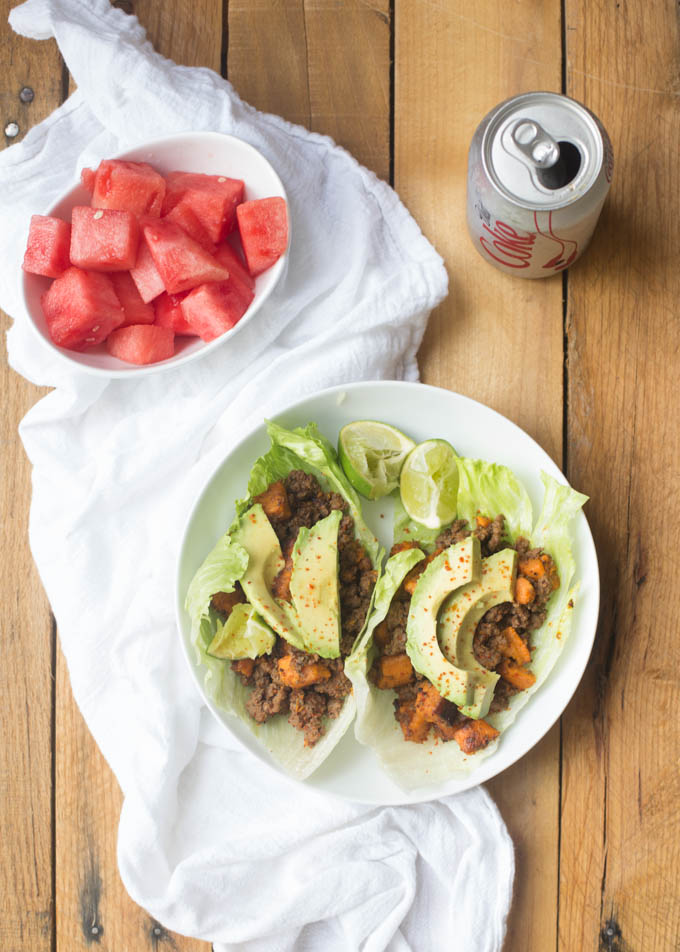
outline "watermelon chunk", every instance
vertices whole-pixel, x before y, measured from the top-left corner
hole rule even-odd
[[[249,290],[254,291],[255,285],[255,281],[248,271],[245,264],[242,259],[230,245],[225,243],[219,246],[214,254],[215,258],[229,271],[230,277],[239,281],[246,286]]]
[[[155,322],[156,326],[172,328],[176,335],[197,336],[197,332],[186,322],[181,306],[181,302],[188,292],[176,295],[161,294],[154,302],[155,316]]]
[[[30,223],[28,240],[22,267],[27,272],[52,278],[56,278],[63,274],[70,265],[70,254],[71,227],[66,221],[50,216],[33,215]]]
[[[110,275],[114,290],[125,313],[125,323],[121,326],[127,326],[135,324],[150,324],[154,322],[155,315],[153,306],[143,301],[135,283],[129,272],[115,272]]]
[[[92,199],[91,203],[93,207],[128,211],[137,216],[159,217],[165,194],[166,187],[164,178],[148,164],[121,160],[103,160],[96,171]]]
[[[196,216],[194,212],[186,205],[180,202],[168,214],[164,216],[164,220],[169,221],[177,225],[206,250],[213,255],[215,249],[215,244],[210,237],[206,229]]]
[[[93,193],[94,189],[96,172],[92,169],[86,167],[81,170],[81,183],[86,190],[91,194]]]
[[[288,239],[288,227],[286,203],[282,197],[273,197],[241,203],[236,210],[239,231],[247,264],[251,275],[256,276],[274,264],[286,250]]]
[[[166,220],[145,224],[143,231],[145,239],[167,292],[173,294],[192,289],[204,283],[226,280],[229,275],[228,271],[177,225]]]
[[[165,287],[146,242],[142,236],[139,247],[138,255],[135,267],[131,269],[130,274],[139,292],[143,302],[148,303],[164,291]]]
[[[166,194],[163,206],[163,214],[167,214],[179,204],[189,208],[196,216],[205,228],[215,244],[221,241],[235,226],[235,210],[238,204],[243,201],[245,183],[241,180],[228,178],[224,176],[208,175],[199,173],[171,172],[166,179]]]
[[[152,363],[168,359],[174,355],[174,332],[169,328],[146,324],[123,327],[112,332],[107,339],[107,350],[111,355],[127,362],[140,365]]]
[[[106,339],[111,331],[123,324],[125,313],[118,300],[110,277],[104,274],[82,270],[71,266],[62,276],[57,278],[42,296],[41,301],[51,339],[59,346],[77,350],[83,350]]]
[[[139,225],[134,215],[127,211],[104,209],[97,209],[86,206],[75,206],[72,211],[72,227],[70,251],[71,262],[78,267],[96,271],[117,271],[128,270],[135,266],[139,243]]]
[[[248,309],[253,298],[253,292],[236,280],[232,280],[201,285],[189,293],[181,302],[181,307],[187,322],[204,341],[213,340],[234,326]]]

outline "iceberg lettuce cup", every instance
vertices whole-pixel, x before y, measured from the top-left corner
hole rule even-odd
[[[356,712],[351,683],[345,673],[347,663],[363,634],[383,552],[363,520],[359,499],[338,464],[335,451],[314,424],[290,430],[270,422],[266,425],[272,447],[252,465],[245,498],[235,501],[235,520],[205,559],[189,585],[185,606],[192,625],[191,636],[197,659],[205,672],[204,691],[216,706],[240,719],[279,765],[296,779],[305,779],[326,759],[348,728]]]
[[[393,780],[405,791],[467,775],[497,748],[505,731],[550,674],[569,635],[577,591],[570,524],[588,498],[541,472],[544,495],[542,507],[535,517],[525,488],[508,467],[477,460],[458,458],[459,483],[456,519],[446,527],[430,530],[412,521],[397,501],[395,517],[395,545],[376,586],[371,614],[366,628],[345,669],[352,682],[357,709],[354,734],[360,742],[372,748]]]

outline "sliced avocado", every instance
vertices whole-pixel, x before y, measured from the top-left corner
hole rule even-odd
[[[272,629],[295,647],[304,650],[304,643],[292,606],[273,597],[271,590],[273,581],[285,564],[278,539],[261,505],[257,503],[242,515],[237,529],[233,534],[234,540],[244,547],[249,557],[247,568],[240,582],[247,600]]]
[[[517,551],[510,549],[505,549],[481,561],[481,578],[455,591],[444,604],[438,620],[438,640],[446,657],[454,664],[474,674],[474,693],[465,704],[459,704],[462,713],[473,718],[484,717],[488,711],[499,675],[489,671],[476,661],[473,650],[473,639],[476,626],[486,611],[496,605],[513,599],[517,561]]]
[[[338,588],[338,530],[342,515],[341,510],[334,510],[310,529],[304,527],[300,528],[293,551],[293,565],[290,583],[290,590],[307,651],[314,653],[326,658],[337,658],[340,654],[340,610]]]
[[[270,652],[275,645],[275,634],[257,613],[252,605],[240,603],[234,606],[225,623],[219,625],[215,635],[207,649],[207,654],[218,659],[227,660],[253,659]]]
[[[416,671],[431,681],[441,695],[461,707],[468,704],[474,698],[475,674],[454,665],[443,654],[437,638],[437,620],[440,607],[451,592],[469,583],[477,581],[481,576],[481,557],[479,540],[473,535],[460,542],[451,546],[433,560],[420,576],[411,600],[407,624],[407,639],[406,650]]]

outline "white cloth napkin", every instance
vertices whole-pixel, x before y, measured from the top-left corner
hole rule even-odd
[[[76,700],[125,794],[117,847],[121,875],[131,897],[172,930],[214,941],[218,950],[426,950],[443,948],[495,952],[502,943],[514,872],[512,845],[494,804],[482,789],[423,805],[377,808],[343,802],[291,782],[258,762],[211,719],[187,672],[173,621],[173,577],[180,527],[199,485],[232,444],[267,413],[324,386],[367,378],[417,378],[416,354],[429,312],[447,293],[444,266],[393,192],[329,140],[243,104],[230,85],[208,69],[184,69],[154,53],[137,21],[101,0],[30,0],[11,12],[14,30],[37,39],[55,36],[79,90],[48,119],[0,156],[0,199],[5,210],[1,241],[0,305],[16,319],[8,338],[11,365],[28,379],[57,388],[29,411],[19,430],[34,468],[30,536],[33,553],[55,614]],[[277,169],[289,194],[294,238],[287,274],[256,319],[227,346],[189,366],[138,380],[105,381],[71,369],[55,359],[26,326],[17,279],[30,214],[43,211],[74,181],[81,168],[151,137],[188,129],[220,130],[240,136],[262,151]]]

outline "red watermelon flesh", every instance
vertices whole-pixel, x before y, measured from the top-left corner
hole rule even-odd
[[[123,324],[125,313],[118,300],[110,277],[104,274],[83,270],[71,266],[62,276],[57,278],[42,296],[41,301],[51,339],[59,346],[77,350],[83,350],[106,339],[111,331]]]
[[[166,194],[163,206],[163,215],[167,213],[179,204],[189,208],[196,216],[206,229],[212,241],[217,244],[235,227],[235,208],[244,199],[244,181],[223,176],[209,175],[199,173],[171,172],[166,179]]]
[[[52,278],[56,278],[63,274],[70,265],[70,251],[71,227],[67,222],[57,218],[48,216],[34,215],[31,219],[27,244],[22,267],[27,272]]]
[[[181,306],[181,302],[188,292],[176,295],[161,294],[154,302],[155,316],[155,326],[172,328],[176,335],[196,336],[197,332],[186,322]]]
[[[236,210],[238,226],[245,257],[251,275],[256,276],[274,264],[286,250],[288,238],[288,227],[286,203],[282,197],[273,197],[241,203]]]
[[[254,291],[255,285],[255,281],[248,271],[245,264],[242,259],[230,245],[225,243],[219,246],[215,252],[215,257],[222,265],[228,269],[231,278],[239,281],[247,287],[250,291]]]
[[[204,283],[222,281],[229,277],[229,272],[196,242],[177,225],[166,220],[145,224],[143,231],[145,239],[167,292],[173,294],[192,289]]]
[[[94,170],[86,167],[81,170],[81,183],[86,190],[91,194],[93,193],[94,189],[96,174]]]
[[[127,211],[91,208],[87,206],[75,206],[72,211],[72,227],[70,251],[71,262],[78,267],[98,271],[116,271],[129,270],[135,266],[139,243],[139,225],[135,216]]]
[[[146,242],[142,236],[139,247],[138,255],[135,267],[131,269],[130,274],[139,292],[143,302],[148,303],[164,291],[165,287]]]
[[[253,298],[253,293],[233,279],[225,282],[204,284],[196,288],[182,300],[181,305],[186,321],[204,341],[210,341],[218,337],[236,324],[247,310]]]
[[[166,187],[164,178],[148,164],[121,160],[102,160],[95,174],[93,195],[91,203],[93,207],[122,210],[127,211],[137,216],[159,217],[165,194]]]
[[[215,245],[207,231],[191,209],[180,201],[163,219],[169,221],[177,225],[199,244],[207,251],[213,255],[215,251]]]
[[[113,356],[130,363],[141,365],[148,364],[168,359],[174,355],[174,333],[172,329],[153,325],[144,324],[124,327],[112,332],[107,340],[107,350]]]
[[[137,324],[150,324],[154,322],[155,315],[153,306],[143,301],[135,283],[129,272],[114,272],[110,276],[116,294],[125,314],[125,323],[121,326],[127,326]]]

